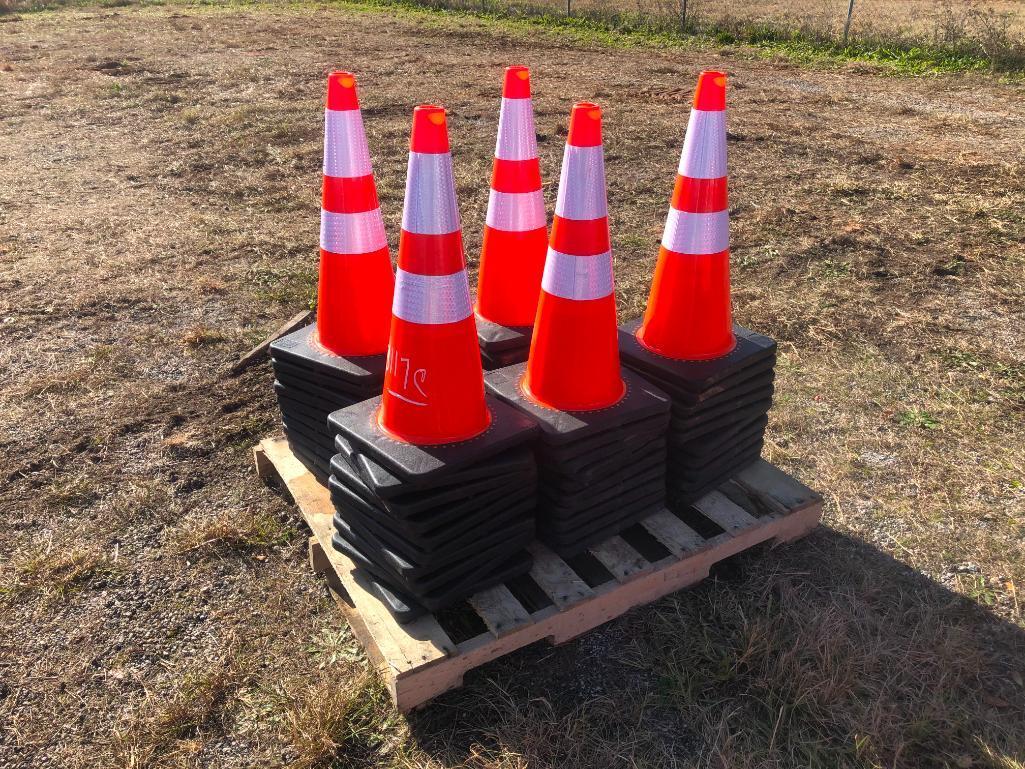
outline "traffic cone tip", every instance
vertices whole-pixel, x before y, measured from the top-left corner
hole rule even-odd
[[[441,154],[450,152],[447,124],[446,110],[441,106],[426,104],[415,107],[413,115],[413,122],[410,141],[410,151],[428,154]]]
[[[726,87],[727,77],[725,73],[718,71],[704,71],[699,74],[698,82],[695,90],[693,104],[694,108],[707,111],[724,111],[726,106]]]
[[[356,79],[352,73],[345,71],[334,71],[328,76],[327,109],[336,111],[359,110],[359,105],[356,88]]]
[[[515,65],[506,68],[502,94],[504,98],[519,99],[531,98],[530,78],[529,68],[522,65]]]
[[[602,145],[602,111],[598,105],[588,102],[577,102],[572,108],[567,139],[567,144],[579,147],[598,146]]]

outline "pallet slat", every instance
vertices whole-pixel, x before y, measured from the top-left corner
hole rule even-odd
[[[541,543],[535,541],[528,549],[534,558],[530,576],[549,597],[559,609],[593,596],[593,591],[563,560]]]
[[[618,582],[623,583],[628,581],[651,569],[652,565],[631,546],[619,536],[613,536],[598,545],[589,548],[592,555],[599,560]]]
[[[771,466],[752,468],[720,488],[770,514],[756,519],[718,490],[694,506],[728,532],[707,540],[665,509],[647,518],[640,524],[672,554],[652,565],[621,537],[614,537],[591,549],[591,553],[616,578],[593,589],[562,559],[537,541],[528,548],[535,559],[530,576],[554,604],[530,614],[505,584],[479,593],[468,600],[489,630],[456,645],[431,615],[400,626],[372,593],[358,570],[331,546],[333,507],[329,492],[295,459],[284,439],[272,437],[253,450],[258,471],[262,477],[279,476],[311,529],[310,557],[315,570],[327,571],[329,584],[351,628],[377,666],[399,711],[408,711],[461,684],[465,672],[541,639],[554,643],[566,642],[632,609],[704,580],[716,563],[767,540],[786,543],[810,532],[821,519],[821,497]],[[781,510],[785,500],[793,506]]]
[[[719,491],[712,491],[696,502],[692,506],[723,529],[728,534],[735,535],[736,533],[752,526],[758,525],[759,520],[748,513]]]
[[[803,484],[764,460],[759,460],[738,473],[734,480],[742,486],[747,492],[771,503],[777,513],[793,512],[811,504],[821,504],[821,497]]]
[[[469,602],[495,637],[500,637],[531,622],[531,616],[504,584],[477,593],[469,599]]]
[[[674,556],[679,557],[689,552],[693,552],[705,546],[706,540],[699,534],[673,515],[667,510],[661,510],[643,521],[642,526],[671,552]]]

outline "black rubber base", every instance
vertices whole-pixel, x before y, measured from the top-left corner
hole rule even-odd
[[[355,357],[338,356],[324,349],[316,340],[316,324],[302,328],[276,340],[270,346],[270,354],[275,363],[283,362],[291,365],[291,369],[300,368],[322,377],[349,383],[365,389],[377,387],[379,392],[384,379],[386,364],[386,354]]]
[[[666,505],[673,510],[679,510],[691,504],[732,478],[734,475],[759,459],[761,455],[761,445],[756,450],[752,450],[738,457],[717,475],[707,477],[701,480],[687,482],[681,481],[669,487],[667,492]]]
[[[706,392],[717,383],[769,359],[774,360],[777,346],[772,339],[739,326],[733,326],[737,344],[731,352],[719,358],[703,361],[678,361],[661,356],[642,346],[634,335],[641,324],[641,319],[635,319],[620,326],[619,333],[620,354],[624,364],[635,370],[675,383],[680,388],[695,393]]]
[[[482,351],[481,356],[482,364],[485,371],[492,371],[520,363],[525,363],[529,355],[529,347],[524,347],[513,350],[491,354]]]
[[[775,356],[760,361],[750,367],[717,382],[704,391],[697,392],[684,388],[667,376],[660,376],[653,372],[637,370],[643,377],[671,396],[675,408],[684,409],[702,406],[706,403],[710,404],[718,399],[728,398],[730,393],[764,378],[774,378]]]
[[[335,448],[348,459],[361,478],[377,496],[386,502],[393,502],[398,505],[419,505],[423,508],[433,506],[438,495],[447,500],[461,499],[505,482],[520,479],[528,475],[532,478],[536,476],[536,465],[532,454],[527,446],[504,451],[500,454],[463,468],[412,483],[401,478],[382,466],[365,453],[358,451],[342,435],[336,435],[334,441]]]
[[[330,400],[344,399],[346,405],[380,395],[382,390],[383,382],[376,382],[368,385],[352,383],[346,380],[294,366],[283,361],[271,360],[276,380],[289,388],[303,390],[323,399]]]
[[[660,435],[628,453],[624,452],[601,460],[584,465],[544,461],[539,469],[541,482],[546,490],[563,495],[576,495],[585,494],[604,485],[636,477],[649,468],[656,468],[665,463],[667,452],[667,441],[664,435]]]
[[[405,522],[387,518],[379,513],[368,513],[359,502],[354,501],[349,490],[333,478],[329,482],[335,507],[342,519],[357,532],[365,532],[381,541],[387,550],[410,564],[433,567],[445,564],[464,553],[474,554],[481,549],[513,539],[520,534],[534,531],[533,512],[537,502],[533,495],[513,501],[490,505],[461,520],[435,527],[426,532],[416,530]]]
[[[501,325],[482,318],[478,314],[475,318],[479,345],[481,350],[490,355],[529,348],[533,330],[533,326],[521,326],[513,327]]]
[[[540,441],[550,446],[574,444],[586,438],[623,428],[636,423],[661,417],[668,423],[670,400],[668,396],[635,373],[626,369],[620,370],[627,391],[620,401],[606,408],[590,411],[560,411],[540,405],[522,392],[520,385],[525,369],[525,364],[518,364],[487,373],[484,380],[488,391],[536,421],[541,431]]]
[[[333,546],[352,560],[357,567],[365,572],[363,576],[401,624],[422,615],[427,611],[435,612],[445,609],[479,591],[500,584],[529,572],[532,565],[532,557],[525,551],[521,551],[499,562],[491,562],[473,572],[424,594],[414,596],[412,592],[403,589],[402,582],[366,555],[357,544],[350,542],[336,532],[332,540]]]
[[[542,433],[536,444],[540,475],[537,516],[538,538],[561,555],[574,555],[626,528],[659,507],[664,502],[667,441],[665,435],[669,419],[670,398],[632,371],[622,370],[628,391],[622,400],[610,408],[592,412],[561,412],[541,406],[523,394],[519,384],[526,366],[517,365],[487,374],[485,378],[489,391],[537,419]]]
[[[607,513],[613,513],[621,503],[634,500],[658,492],[664,484],[665,474],[664,464],[641,471],[633,477],[624,478],[607,486],[601,493],[561,494],[549,487],[543,486],[539,489],[538,509],[540,518],[544,520],[546,527],[557,526],[565,528],[581,526],[588,523],[588,519],[596,519]]]
[[[421,531],[454,520],[458,521],[475,510],[501,499],[503,494],[514,494],[520,489],[534,490],[537,483],[537,472],[533,458],[528,449],[518,448],[483,463],[492,473],[459,483],[442,485],[411,492],[406,489],[387,486],[391,496],[384,496],[379,493],[371,475],[366,473],[367,466],[385,472],[366,457],[341,453],[332,460],[331,471],[343,485],[375,508],[380,509],[393,518],[405,521],[416,530]],[[336,445],[342,441],[336,438]],[[396,479],[389,474],[388,479]]]
[[[522,445],[535,437],[538,428],[534,420],[497,399],[486,395],[486,403],[491,415],[491,424],[481,435],[462,442],[424,446],[402,442],[387,434],[378,422],[379,398],[366,401],[332,413],[329,417],[331,428],[355,449],[394,475],[401,481],[404,493],[419,488],[432,488],[438,486],[440,477],[449,477],[449,483],[454,482],[453,477],[458,472],[472,467],[511,448]]]
[[[766,414],[770,410],[772,402],[771,397],[766,398],[732,408],[723,408],[712,413],[691,417],[685,420],[671,420],[669,432],[673,439],[685,441],[712,431],[725,429],[731,425]]]
[[[354,580],[365,590],[378,598],[388,609],[399,624],[406,624],[428,614],[428,610],[417,602],[374,577],[363,568],[357,568],[352,574]],[[339,538],[333,536],[332,544],[335,548],[344,552],[351,547]],[[349,552],[349,556],[358,567],[360,565],[359,552]]]
[[[621,504],[614,513],[605,518],[592,520],[588,531],[582,531],[580,527],[574,527],[567,534],[552,528],[542,529],[539,521],[538,538],[545,542],[551,549],[563,558],[568,558],[585,552],[589,547],[598,544],[619,533],[661,509],[665,504],[665,490],[661,489],[655,493],[628,503]]]
[[[673,464],[671,456],[667,470],[666,481],[668,489],[681,488],[690,488],[718,477],[732,468],[736,468],[738,462],[755,452],[760,453],[764,443],[762,436],[758,435],[705,462],[700,466]]]
[[[414,597],[446,584],[458,581],[468,574],[474,574],[483,566],[499,562],[515,551],[524,548],[534,537],[533,520],[528,518],[493,530],[486,538],[425,556],[418,554],[414,557],[393,547],[390,541],[359,521],[339,512],[334,519],[336,533],[359,549],[372,561],[400,581],[395,583],[397,587],[406,587]]]
[[[334,405],[327,413],[380,394],[380,388],[376,388],[374,392],[355,392],[351,390],[344,389],[340,386],[322,386],[310,380],[304,380],[275,372],[275,390],[284,392],[295,399],[305,400],[324,408]]]
[[[535,460],[526,444],[538,433],[534,421],[491,396],[486,396],[492,424],[480,437],[453,444],[422,446],[404,443],[386,434],[377,421],[379,397],[332,413],[327,422],[338,452],[332,459],[329,486],[336,507],[334,545],[354,559],[377,586],[374,590],[399,619],[414,616],[417,607],[437,611],[469,597],[472,593],[529,571],[531,561],[524,549],[534,537],[538,478]]]
[[[336,508],[354,516],[370,519],[391,532],[402,542],[420,552],[429,553],[441,550],[468,533],[482,539],[490,534],[489,525],[497,526],[513,519],[517,510],[527,503],[529,508],[519,517],[529,517],[536,500],[537,481],[535,477],[525,475],[510,481],[504,481],[486,490],[469,494],[463,499],[444,501],[433,507],[411,513],[404,509],[397,509],[375,496],[352,471],[341,455],[335,455],[330,464],[332,479],[329,485]]]
[[[665,436],[667,431],[665,416],[661,414],[653,418],[632,423],[627,430],[617,429],[567,444],[552,446],[539,441],[536,445],[537,456],[546,462],[556,464],[567,470],[577,467],[582,467],[604,459],[619,458],[630,452],[641,449],[653,440]]]
[[[735,408],[742,403],[769,397],[774,394],[774,372],[770,371],[756,376],[742,382],[719,395],[691,405],[683,403],[674,398],[671,413],[674,418],[680,420],[712,412],[718,409],[731,407]]]
[[[303,433],[284,427],[284,433],[287,441],[295,457],[323,484],[327,484],[330,473],[330,460],[324,457],[318,445],[312,442]]]
[[[279,409],[283,416],[289,416],[301,419],[315,426],[317,430],[324,432],[329,438],[332,434],[329,428],[327,418],[332,411],[321,405],[303,400],[294,399],[295,391],[290,391],[287,395],[282,391],[276,391],[277,400]]]
[[[758,435],[763,435],[768,422],[767,413],[750,420],[737,423],[728,427],[686,442],[676,442],[675,435],[670,444],[670,454],[674,462],[684,461],[696,464],[708,457],[713,457],[727,450],[732,446],[740,445],[748,438]]]

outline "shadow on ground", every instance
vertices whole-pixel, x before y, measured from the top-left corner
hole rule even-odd
[[[1025,632],[865,543],[825,528],[783,550],[742,554],[716,567],[710,580],[631,613],[558,648],[539,643],[469,673],[463,686],[410,716],[410,725],[420,746],[445,764],[517,766],[855,766],[1015,766],[1025,755],[1022,669],[1025,658]]]

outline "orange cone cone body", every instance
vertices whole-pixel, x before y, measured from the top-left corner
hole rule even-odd
[[[526,393],[539,403],[561,410],[592,410],[606,407],[618,401],[626,390],[620,374],[612,264],[608,224],[600,107],[589,103],[578,103],[572,108],[555,213],[542,282],[542,288],[526,372],[522,385]]]
[[[320,344],[337,355],[357,356],[383,354],[387,348],[394,277],[353,76],[345,71],[329,74],[326,106],[320,246],[321,259],[318,292],[317,334]]]
[[[660,355],[679,360],[701,360],[720,357],[730,352],[736,343],[732,328],[729,269],[729,220],[727,194],[725,100],[726,76],[719,72],[701,72],[695,93],[672,199],[644,319],[637,335],[638,342]]]
[[[485,319],[504,326],[531,326],[535,318],[547,245],[547,233],[528,69],[522,65],[506,68],[492,178],[478,279],[477,314]]]
[[[462,441],[485,431],[491,419],[484,402],[483,372],[466,270],[444,108],[425,104],[414,110],[387,365],[379,421],[383,429],[403,441],[424,445]]]

